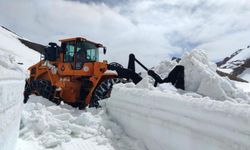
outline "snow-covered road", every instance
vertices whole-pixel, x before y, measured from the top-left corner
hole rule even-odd
[[[113,122],[106,112],[106,107],[98,109],[93,108],[85,110],[78,110],[66,104],[63,104],[58,106],[41,97],[35,96],[31,96],[31,97],[27,104],[24,105],[24,109],[22,114],[22,118],[20,134],[17,150],[39,150],[43,149],[64,150],[76,150],[74,149],[85,150],[141,150],[145,149],[143,145],[135,140],[128,137],[120,126]]]

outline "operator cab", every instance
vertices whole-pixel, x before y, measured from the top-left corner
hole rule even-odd
[[[78,70],[82,68],[84,63],[89,62],[94,62],[99,61],[99,48],[103,48],[104,53],[105,55],[106,51],[105,47],[101,44],[90,41],[85,39],[86,38],[76,37],[78,38],[73,38],[60,40],[61,42],[61,47],[64,53],[63,57],[63,61],[66,63],[71,63],[73,69],[74,69]]]

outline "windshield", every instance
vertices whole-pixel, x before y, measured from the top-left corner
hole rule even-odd
[[[87,41],[83,42],[79,41],[78,43],[77,41],[76,48],[76,55],[77,57],[81,57],[82,59],[82,61],[98,61],[99,59],[99,51],[96,45],[89,42],[85,42]]]
[[[64,62],[69,62],[71,63],[73,68],[77,69],[81,69],[84,63],[87,62],[94,62],[99,60],[99,51],[97,45],[93,43],[86,41],[69,41],[71,42],[66,42],[65,41],[64,46],[66,50],[64,56]]]

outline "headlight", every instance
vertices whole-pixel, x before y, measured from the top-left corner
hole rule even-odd
[[[88,66],[84,66],[83,69],[84,72],[88,72],[89,71],[89,67]]]

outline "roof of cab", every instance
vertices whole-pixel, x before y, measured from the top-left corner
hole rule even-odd
[[[79,37],[75,37],[73,38],[69,38],[58,40],[63,43],[63,42],[74,41],[78,40],[82,41],[86,41],[94,44],[98,46],[99,47],[104,47],[102,44],[91,41],[86,39],[87,38]]]

